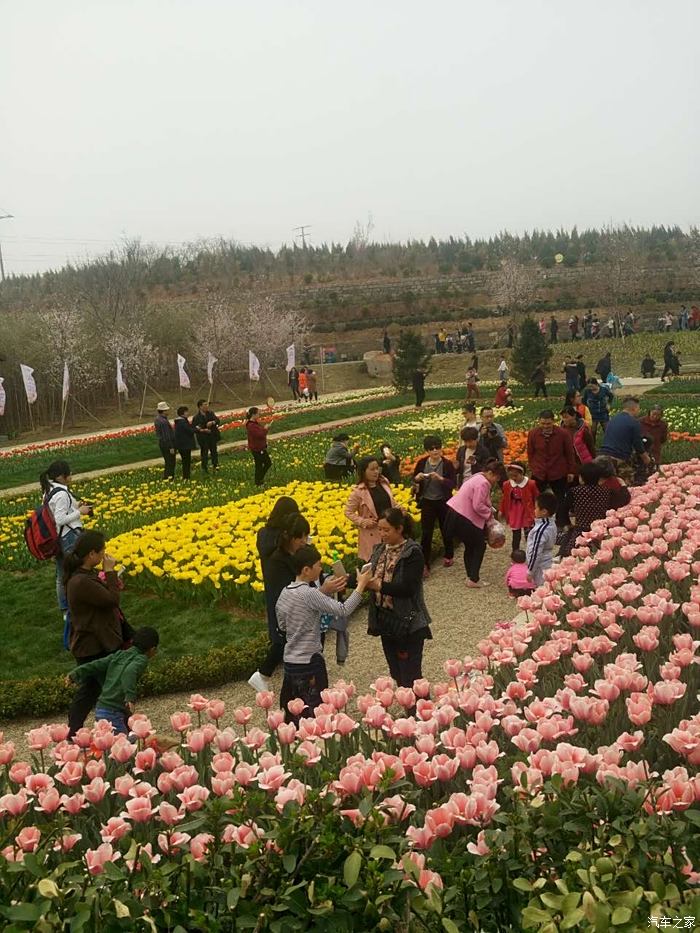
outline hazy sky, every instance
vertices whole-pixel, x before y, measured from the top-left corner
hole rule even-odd
[[[699,3],[694,0],[598,0],[575,4],[560,0],[352,0],[247,0],[5,0],[1,5],[0,210],[16,216],[0,222],[0,234],[7,271],[18,273],[50,268],[119,243],[125,235],[166,244],[219,235],[274,247],[293,238],[292,227],[311,223],[312,242],[349,239],[356,221],[373,214],[377,239],[492,234],[500,230],[629,222],[694,224],[700,221]]]

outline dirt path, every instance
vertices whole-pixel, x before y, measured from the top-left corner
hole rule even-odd
[[[442,666],[446,659],[474,653],[479,640],[486,636],[498,621],[512,619],[517,612],[515,601],[508,596],[503,581],[509,558],[509,548],[504,548],[498,551],[488,550],[484,563],[483,579],[492,585],[482,590],[467,589],[461,549],[457,553],[454,567],[445,569],[436,561],[432,574],[425,586],[425,597],[433,622],[432,627],[433,639],[425,644],[423,675],[432,680],[444,678]],[[360,610],[351,626],[350,655],[345,665],[339,667],[335,661],[334,636],[330,635],[325,652],[331,684],[338,679],[352,680],[362,693],[377,676],[389,673],[379,639],[366,636],[366,610]],[[176,710],[185,709],[190,691],[146,698],[137,708],[147,714],[159,731],[170,732],[169,715]],[[228,716],[235,707],[254,705],[255,694],[245,682],[234,682],[202,691],[210,698],[220,698],[226,702]],[[29,719],[2,723],[5,739],[15,742],[19,758],[28,756],[24,733],[46,721]],[[282,684],[279,670],[273,679],[273,688],[277,694]],[[49,721],[64,721],[64,715],[51,716]]]

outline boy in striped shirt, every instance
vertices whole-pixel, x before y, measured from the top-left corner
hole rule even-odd
[[[325,595],[314,585],[319,580],[322,570],[320,553],[312,545],[304,545],[292,555],[292,562],[297,575],[295,580],[282,591],[276,605],[276,615],[279,629],[287,636],[284,651],[284,677],[280,698],[281,708],[285,710],[288,721],[298,722],[299,716],[290,715],[287,705],[289,701],[298,697],[306,703],[303,715],[310,716],[321,701],[320,693],[328,687],[328,675],[323,653],[323,632],[322,617],[330,617],[330,627],[345,632],[349,618],[362,601],[362,596],[372,575],[371,569],[357,574],[357,587],[344,603]]]

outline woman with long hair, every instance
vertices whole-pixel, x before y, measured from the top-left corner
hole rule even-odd
[[[582,395],[580,389],[573,389],[566,393],[564,404],[563,408],[570,407],[575,408],[578,414],[584,421],[587,426],[591,429],[593,423],[590,409],[584,404]]]
[[[120,584],[115,568],[115,559],[107,554],[105,534],[90,530],[83,533],[77,541],[71,553],[64,558],[64,579],[71,621],[70,650],[77,664],[81,665],[110,654],[121,647],[128,632],[128,627],[120,610]],[[101,687],[99,681],[88,679],[80,684],[73,698],[69,713],[70,736],[84,725],[85,719],[97,700]],[[102,563],[103,579],[98,576],[97,568]]]
[[[488,585],[480,579],[480,571],[486,548],[486,524],[493,515],[493,509],[491,503],[491,491],[494,486],[505,482],[506,472],[502,463],[494,458],[486,463],[482,472],[477,473],[464,483],[453,497],[447,503],[448,517],[445,523],[447,531],[464,543],[464,560],[468,587],[480,588]]]
[[[369,606],[368,634],[380,637],[391,676],[400,687],[412,687],[415,680],[422,678],[422,659],[425,640],[432,638],[430,627],[431,619],[423,596],[423,576],[424,560],[421,546],[413,539],[414,527],[411,516],[400,508],[391,508],[380,517],[378,526],[381,542],[374,549],[371,557],[372,577],[367,587],[372,594]]]
[[[374,547],[380,542],[378,527],[379,517],[396,505],[390,483],[381,473],[381,467],[377,457],[365,456],[360,459],[357,466],[358,483],[352,490],[344,510],[345,516],[359,529],[358,548],[358,556],[362,562],[366,562],[370,557]]]
[[[64,629],[63,640],[64,648],[68,649],[68,639],[70,627],[69,609],[63,579],[64,570],[63,565],[64,557],[70,554],[83,531],[83,516],[91,514],[92,508],[89,504],[76,499],[70,489],[72,479],[70,464],[64,460],[55,460],[38,476],[44,500],[54,518],[59,540],[59,550],[56,556],[56,589],[58,605],[64,619]]]
[[[263,484],[265,476],[272,464],[268,451],[267,435],[268,429],[259,422],[259,408],[254,406],[249,408],[246,414],[245,424],[248,442],[248,449],[252,454],[255,464],[255,485],[259,486]]]

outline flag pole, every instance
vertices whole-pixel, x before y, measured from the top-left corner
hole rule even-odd
[[[62,409],[60,431],[61,436],[64,430],[65,417],[66,417],[69,396],[67,395],[65,399],[62,400]]]
[[[325,394],[325,383],[324,360],[324,349],[322,345],[320,348],[320,356],[321,376],[322,390]]]

